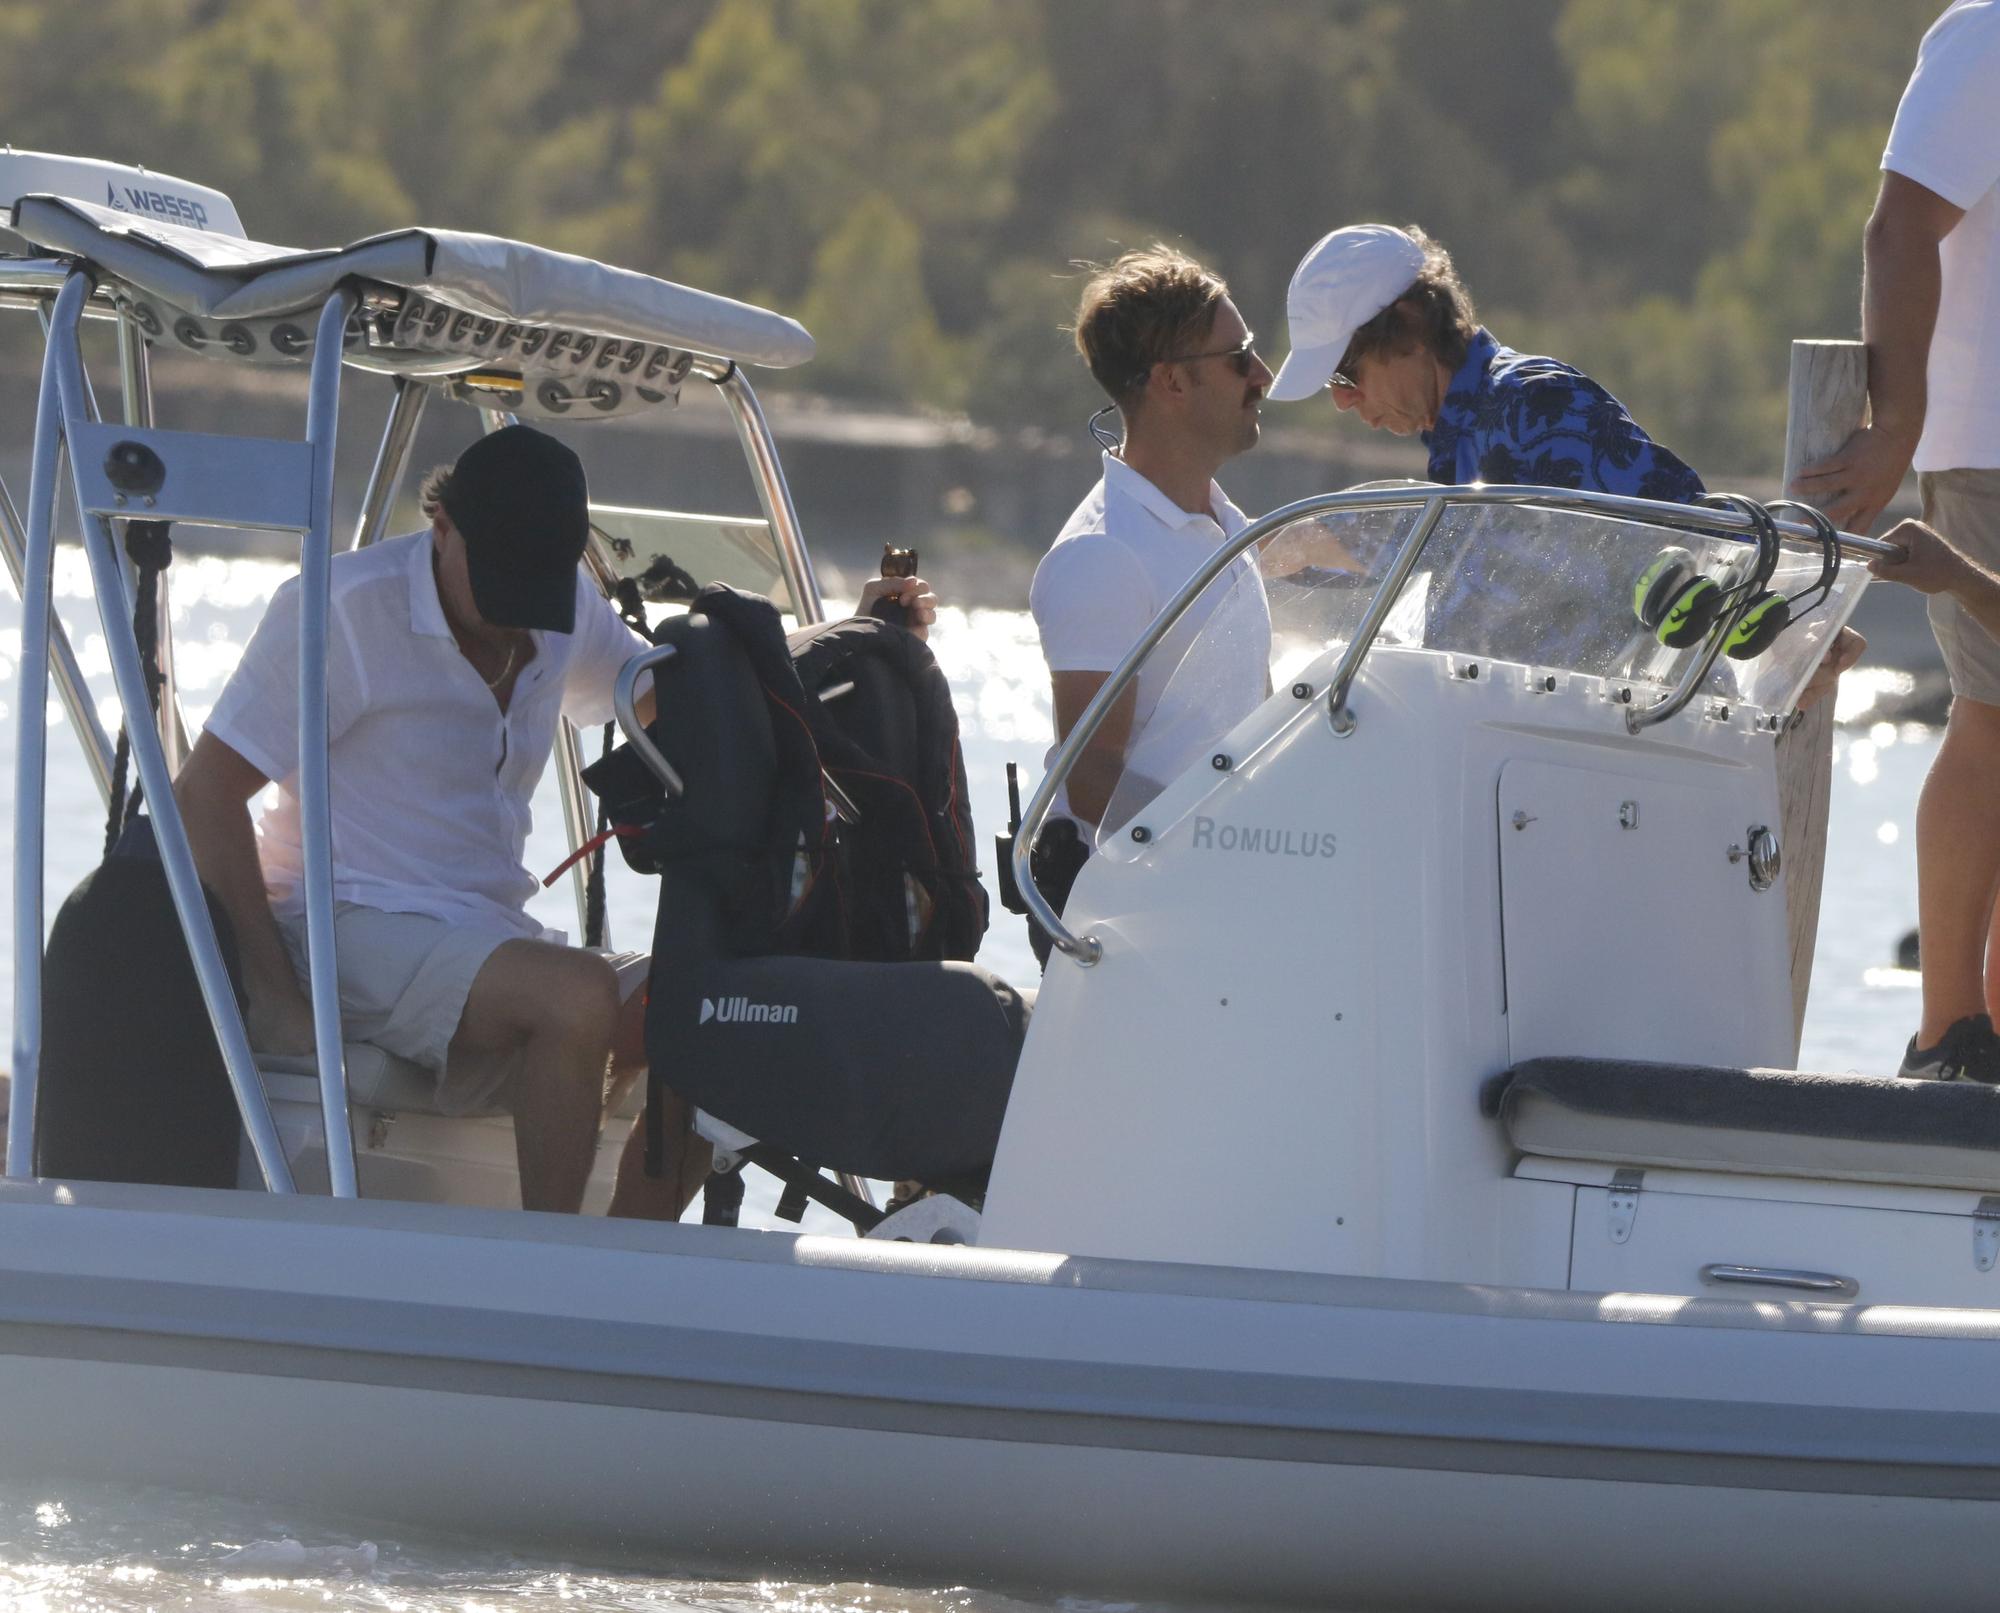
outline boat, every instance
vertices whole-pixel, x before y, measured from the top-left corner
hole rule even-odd
[[[36,1177],[44,733],[19,727],[14,1081],[0,1207],[0,1428],[17,1469],[188,1486],[598,1560],[1099,1596],[1353,1609],[1986,1606],[2000,1506],[2000,1099],[1982,1087],[1797,1072],[1774,750],[1802,686],[1865,587],[1870,541],[1740,499],[1693,507],[1545,488],[1400,485],[1323,493],[1270,514],[1227,543],[1155,621],[1054,756],[1015,839],[1020,895],[1056,948],[1013,1062],[985,1193],[927,1231],[873,1210],[866,1181],[824,1179],[871,1234],[854,1238],[522,1213],[508,1203],[509,1120],[430,1115],[408,1074],[341,1042],[317,943],[313,1073],[266,1068],[245,1039],[166,783],[184,734],[169,695],[155,724],[114,545],[114,522],[145,515],[296,533],[307,613],[324,622],[334,412],[344,367],[396,377],[356,541],[380,536],[417,416],[431,394],[506,418],[670,417],[675,387],[713,384],[732,410],[761,501],[756,516],[596,509],[607,580],[660,559],[780,597],[803,622],[822,614],[809,554],[746,369],[805,361],[811,338],[781,315],[523,244],[413,230],[322,253],[257,245],[219,192],[105,165],[8,153],[0,169],[16,250],[0,262],[0,299],[46,312],[49,333],[26,520],[0,497],[0,539],[25,594],[20,711],[41,711],[51,677],[104,778],[110,758],[47,591],[59,473],[71,479],[135,759],[248,1139],[236,1190]],[[1034,891],[1024,852],[1093,729],[1144,668],[1195,680],[1218,652],[1194,607],[1253,549],[1267,578],[1274,630],[1271,695],[1176,779],[1126,779],[1063,914]],[[307,365],[311,405],[298,442],[167,431],[152,425],[147,344],[171,340],[226,363]],[[764,1146],[731,1108],[726,1043],[784,1027],[712,1011],[682,1030],[724,1152]],[[1678,570],[1723,603],[1695,642],[1672,647],[1635,614],[1635,582]],[[126,418],[97,419],[77,335],[89,317],[115,322]],[[1760,655],[1730,659],[1724,644],[1770,593],[1795,620]],[[629,668],[620,719],[667,796],[696,780],[636,722]],[[649,657],[657,676],[717,667],[693,627]],[[317,770],[300,775],[326,897],[324,729]],[[558,748],[577,844],[589,832],[569,735]]]

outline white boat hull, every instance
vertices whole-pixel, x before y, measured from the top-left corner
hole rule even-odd
[[[0,1425],[15,1469],[218,1488],[391,1524],[690,1573],[715,1569],[1327,1607],[1842,1607],[1989,1606],[2000,1503],[2000,1388],[1987,1371],[2000,1313],[1596,1296],[585,1222],[496,1212],[36,1184],[0,1189]]]

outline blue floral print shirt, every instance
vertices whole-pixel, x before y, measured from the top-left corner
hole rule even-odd
[[[1423,438],[1430,450],[1429,479],[1444,484],[1532,485],[1604,492],[1670,502],[1692,502],[1704,495],[1704,483],[1684,461],[1651,440],[1616,399],[1580,372],[1547,357],[1524,355],[1502,345],[1482,327],[1472,339],[1468,356],[1450,383],[1435,425]],[[1632,616],[1629,603],[1633,582],[1652,552],[1645,544],[1567,545],[1545,531],[1539,541],[1525,539],[1514,516],[1484,511],[1444,537],[1427,612],[1437,642],[1498,658],[1604,673],[1649,650],[1653,639]]]
[[[1690,502],[1705,492],[1701,479],[1681,459],[1648,437],[1617,399],[1577,370],[1549,358],[1522,354],[1502,345],[1483,327],[1473,336],[1466,360],[1452,378],[1434,426],[1422,438],[1429,450],[1429,479],[1444,484],[1540,485],[1605,492],[1671,502]]]

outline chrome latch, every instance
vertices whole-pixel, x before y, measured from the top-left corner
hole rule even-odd
[[[1973,1246],[1975,1265],[1980,1272],[1991,1271],[2000,1257],[2000,1196],[1989,1195],[1981,1198],[1973,1213]]]
[[[1644,1172],[1638,1168],[1619,1168],[1613,1175],[1607,1202],[1609,1237],[1614,1244],[1624,1244],[1630,1240],[1637,1213]]]

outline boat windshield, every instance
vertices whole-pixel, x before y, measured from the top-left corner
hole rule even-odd
[[[644,600],[652,605],[685,606],[709,582],[722,582],[752,593],[770,596],[783,610],[802,619],[799,602],[793,595],[769,523],[760,518],[676,513],[593,504],[590,517],[605,558],[620,578],[635,581]]]
[[[1668,649],[1636,618],[1634,588],[1664,548],[1679,547],[1699,571],[1728,585],[1747,575],[1757,550],[1741,537],[1686,532],[1580,511],[1517,505],[1465,503],[1447,507],[1376,637],[1375,645],[1439,651],[1471,662],[1517,664],[1524,675],[1597,680],[1611,699],[1628,686],[1634,702],[1650,704],[1679,682],[1701,651]],[[1242,581],[1222,605],[1211,597],[1234,573],[1225,573],[1188,613],[1201,621],[1184,636],[1169,634],[1139,677],[1135,717],[1141,732],[1102,820],[1100,834],[1118,832],[1171,779],[1215,754],[1224,735],[1271,693],[1308,676],[1323,695],[1333,669],[1329,654],[1350,642],[1422,510],[1414,505],[1326,513],[1300,519],[1271,533],[1255,553],[1269,615],[1241,607]],[[1824,599],[1819,597],[1822,557],[1787,544],[1770,587],[1797,602],[1798,618],[1762,656],[1747,662],[1719,658],[1703,693],[1767,713],[1790,710],[1830,639],[1851,613],[1868,577],[1864,566],[1842,562]],[[1206,725],[1164,748],[1153,743],[1148,721],[1156,711],[1185,731],[1185,713],[1200,712]],[[1266,677],[1250,675],[1261,658]]]

